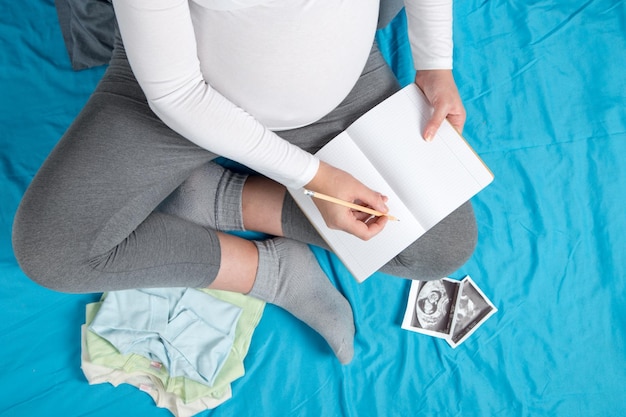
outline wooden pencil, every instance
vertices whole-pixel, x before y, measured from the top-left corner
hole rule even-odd
[[[369,214],[376,216],[386,216],[389,220],[394,221],[399,221],[399,219],[392,215],[385,213],[366,207],[349,202],[330,196],[320,193],[305,189],[304,190],[304,194],[312,197],[333,203],[349,208]]]

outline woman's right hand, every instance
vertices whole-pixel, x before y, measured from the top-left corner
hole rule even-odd
[[[371,208],[384,213],[388,211],[386,204],[387,197],[369,188],[348,173],[321,161],[317,174],[304,188],[328,195],[346,201]],[[352,234],[364,240],[368,240],[380,232],[385,226],[388,220],[386,216],[372,217],[368,214],[350,209],[341,205],[314,198],[314,202],[320,211],[328,227],[332,229],[342,230]]]

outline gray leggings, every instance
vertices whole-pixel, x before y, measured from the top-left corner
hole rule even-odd
[[[127,61],[122,43],[118,37],[111,62],[103,78],[81,112],[45,161],[26,192],[16,214],[13,231],[13,248],[21,268],[33,280],[46,287],[60,291],[77,293],[153,287],[207,287],[214,279],[220,266],[220,245],[215,231],[184,219],[156,211],[159,204],[188,178],[193,171],[215,159],[216,155],[188,141],[163,124],[151,111]],[[474,250],[476,239],[476,225],[469,202],[444,220],[383,268],[383,272],[414,279],[436,279],[452,272],[465,262]],[[375,46],[360,80],[342,104],[321,120],[309,126],[278,133],[287,140],[313,153],[366,111],[398,89],[397,82]],[[290,198],[286,197],[283,213],[283,225],[286,235],[313,244],[325,245]]]

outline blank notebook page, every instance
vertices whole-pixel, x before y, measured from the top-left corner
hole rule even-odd
[[[317,153],[320,159],[334,166],[340,166],[369,187],[389,197],[388,203],[389,213],[397,217],[401,221],[389,221],[383,231],[368,241],[364,241],[357,237],[345,232],[328,228],[311,198],[303,194],[302,190],[290,190],[294,198],[298,203],[324,238],[341,259],[357,280],[362,281],[413,242],[425,231],[391,188],[378,174],[375,169],[347,134],[344,132],[334,139]]]

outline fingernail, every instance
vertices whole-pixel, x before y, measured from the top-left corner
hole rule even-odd
[[[425,133],[424,137],[425,141],[430,142],[433,140],[433,135],[431,131],[429,131]]]

